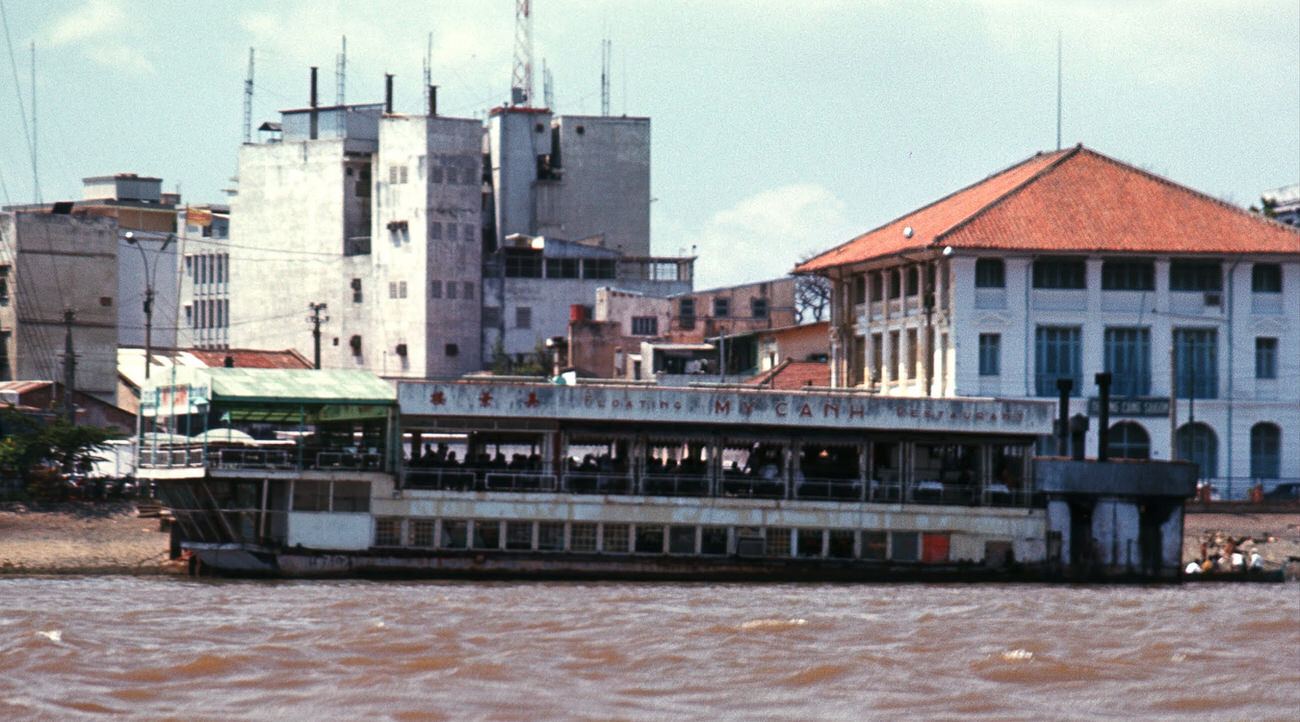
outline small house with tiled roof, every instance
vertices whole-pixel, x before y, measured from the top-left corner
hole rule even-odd
[[[1089,449],[1095,449],[1098,419],[1095,373],[1111,372],[1110,435],[1112,457],[1191,459],[1229,495],[1242,495],[1257,482],[1267,487],[1300,476],[1300,231],[1078,145],[1060,152],[1040,153],[807,260],[793,272],[825,276],[833,283],[831,384],[865,388],[889,395],[1056,397],[1058,378],[1072,382],[1071,412],[1090,415]],[[1043,453],[1056,449],[1045,439]]]

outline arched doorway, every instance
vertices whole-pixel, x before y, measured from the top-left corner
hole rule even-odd
[[[1150,459],[1150,438],[1147,432],[1140,424],[1130,421],[1124,421],[1112,425],[1109,432],[1109,451],[1111,457],[1125,459]]]
[[[1179,428],[1176,435],[1178,458],[1197,463],[1199,478],[1204,479],[1217,477],[1217,436],[1209,426],[1201,422],[1189,423]]]

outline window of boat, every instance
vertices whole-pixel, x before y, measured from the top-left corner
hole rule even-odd
[[[475,549],[499,549],[501,540],[500,529],[500,522],[496,520],[475,520],[473,524],[473,530],[471,547]]]
[[[784,449],[783,444],[766,441],[739,439],[729,439],[724,441],[722,449],[723,473],[722,487],[725,494],[731,496],[748,496],[764,498],[781,498],[785,496]]]
[[[596,551],[597,524],[591,523],[572,523],[570,529],[570,550],[577,552],[592,552]]]
[[[992,483],[1001,484],[1012,490],[1022,488],[1025,468],[1025,456],[1030,448],[1023,445],[1001,445],[993,447],[993,472],[994,476]]]
[[[766,541],[763,529],[751,527],[741,527],[736,529],[736,554],[740,556],[756,557],[766,555]]]
[[[701,528],[701,540],[700,553],[706,555],[725,555],[727,552],[727,528],[720,526],[705,526]]]
[[[401,519],[394,517],[384,517],[375,519],[375,546],[397,546],[401,544]]]
[[[409,542],[410,546],[429,547],[433,546],[435,537],[435,522],[431,519],[414,519],[409,521],[408,525],[409,533]]]
[[[828,537],[827,556],[833,558],[849,559],[854,557],[854,541],[855,532],[852,530],[838,529],[833,529],[828,531]]]
[[[369,512],[370,482],[342,481],[335,481],[333,485],[333,501],[332,512]]]
[[[627,553],[629,549],[629,539],[630,529],[628,524],[603,524],[602,551],[612,553]]]
[[[293,511],[329,511],[330,493],[330,482],[299,481],[294,482],[293,501]]]
[[[770,557],[789,557],[791,554],[791,530],[784,528],[766,528],[766,555]]]
[[[441,548],[458,549],[465,549],[468,545],[468,521],[458,519],[443,519],[441,525],[441,535],[440,544]]]
[[[871,560],[885,560],[887,557],[888,543],[887,533],[882,531],[863,531],[861,534],[861,558]]]
[[[899,459],[900,445],[893,442],[875,442],[872,457],[872,471],[871,478],[883,484],[897,484],[900,480],[900,464]]]
[[[533,521],[506,521],[506,543],[505,548],[509,550],[532,550],[532,537]]]
[[[891,539],[890,550],[890,559],[894,561],[918,561],[920,557],[920,534],[916,532],[892,532],[890,535]]]
[[[669,534],[669,553],[674,554],[682,554],[693,555],[695,551],[696,526],[675,525],[670,527]]]
[[[564,524],[560,522],[537,522],[537,550],[542,551],[561,551],[564,547]]]
[[[635,530],[635,543],[634,552],[645,554],[662,554],[664,550],[664,527],[659,525],[636,525]]]
[[[796,554],[800,557],[821,557],[823,550],[823,530],[819,529],[799,529],[797,535],[797,547]]]

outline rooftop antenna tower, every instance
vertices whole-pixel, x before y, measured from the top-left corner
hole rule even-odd
[[[610,79],[612,48],[612,41],[606,37],[601,43],[602,55],[601,78],[601,116],[610,116]]]
[[[336,59],[336,105],[341,106],[345,104],[346,74],[346,35],[342,36],[341,50]]]
[[[426,54],[423,60],[423,74],[422,74],[424,93],[424,108],[431,108],[430,99],[432,84],[431,66],[433,33],[431,31],[428,35]]]
[[[252,117],[252,106],[254,82],[254,48],[250,46],[249,51],[248,71],[245,83],[244,97],[244,128],[243,139],[244,143],[251,143]]]
[[[531,0],[516,0],[516,21],[513,68],[512,72],[511,99],[512,104],[532,107],[532,27]]]

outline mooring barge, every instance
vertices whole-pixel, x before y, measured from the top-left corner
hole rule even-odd
[[[384,576],[753,580],[1051,579],[1086,571],[1124,578],[1177,578],[1181,540],[1181,489],[1143,489],[1140,477],[1093,492],[1057,459],[1044,486],[1032,455],[1034,441],[1054,430],[1051,401],[883,397],[842,390],[773,391],[741,386],[667,387],[602,383],[564,385],[512,379],[388,382],[364,372],[177,368],[177,376],[144,389],[141,424],[140,477],[153,481],[174,515],[174,549],[190,553],[199,569],[222,573],[300,577],[379,575]],[[1152,495],[1169,497],[1158,518],[1146,515]]]

